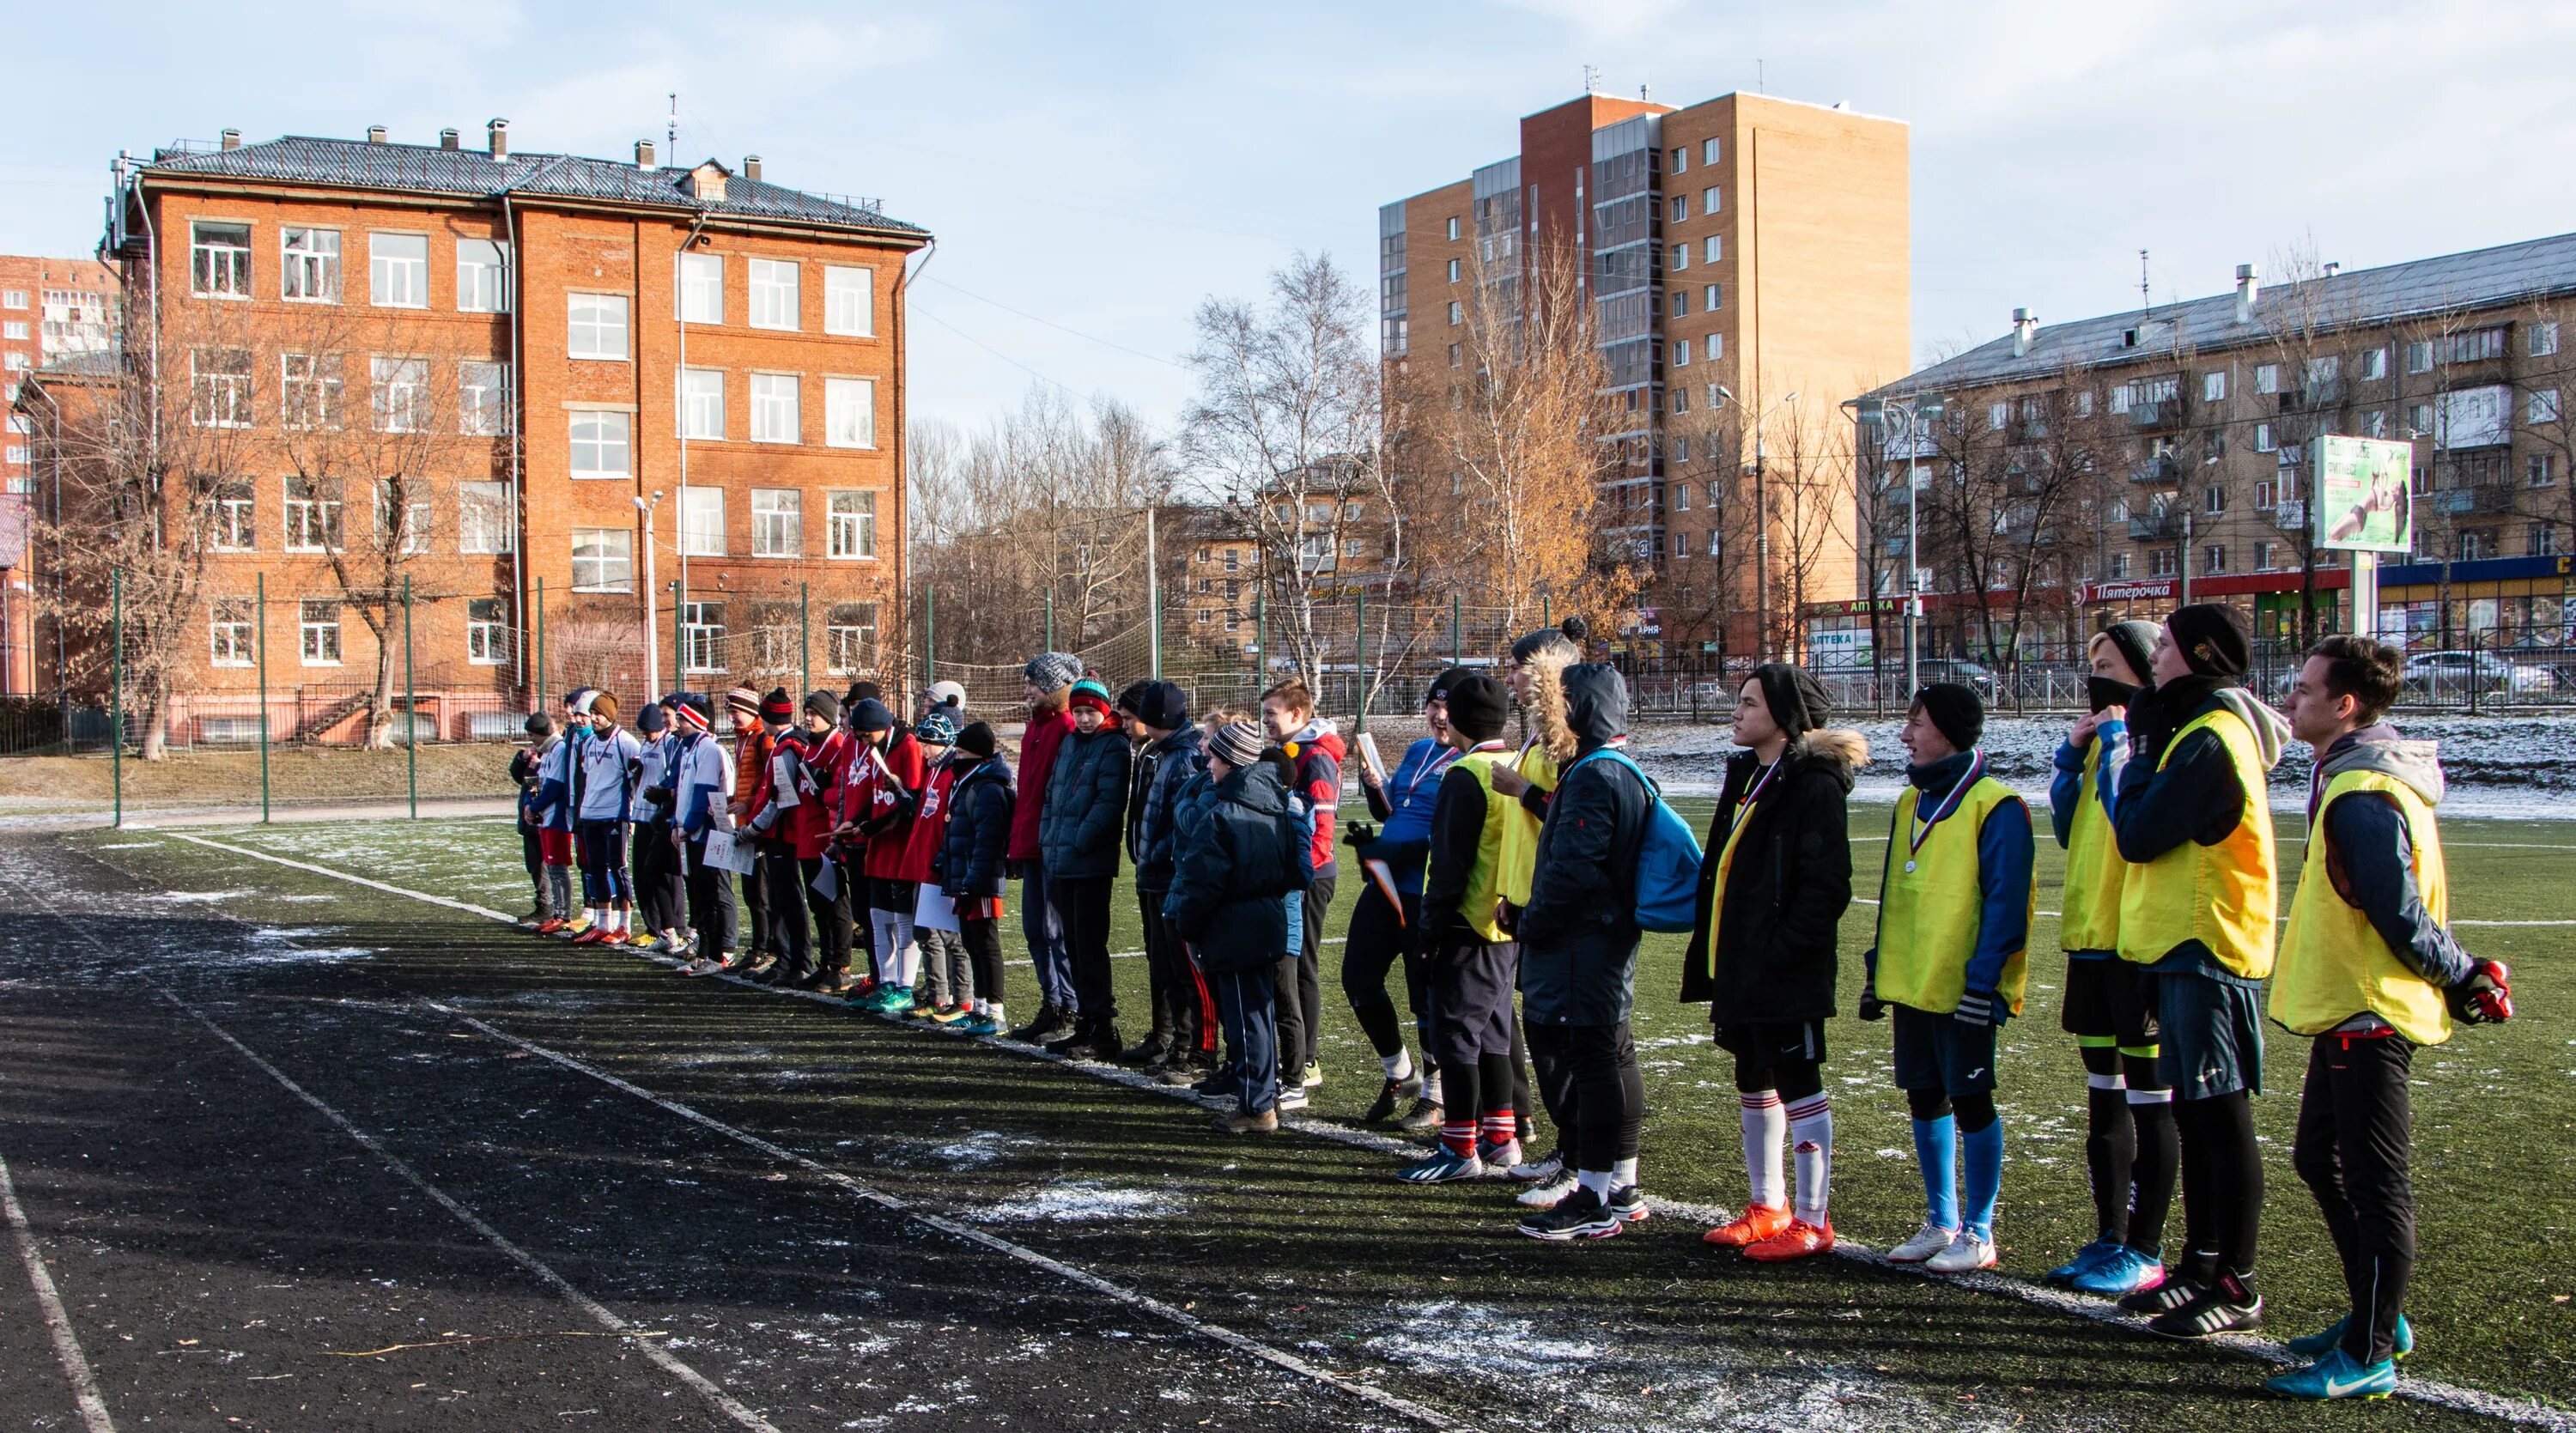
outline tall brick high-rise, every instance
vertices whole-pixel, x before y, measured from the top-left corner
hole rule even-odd
[[[1740,92],[1681,108],[1594,93],[1521,119],[1517,153],[1456,181],[1380,209],[1382,350],[1391,362],[1456,363],[1474,277],[1509,280],[1536,255],[1573,253],[1619,427],[1601,436],[1620,449],[1606,484],[1621,539],[1653,569],[1643,616],[1648,635],[1721,643],[1732,653],[1778,644],[1794,630],[1792,584],[1810,600],[1856,594],[1849,463],[1803,462],[1800,483],[1830,491],[1764,492],[1764,464],[1794,440],[1812,456],[1842,420],[1835,407],[1910,366],[1908,129],[1901,121]],[[1745,541],[1719,541],[1706,489],[1714,444],[1724,465],[1742,464]]]
[[[27,546],[36,483],[31,460],[33,419],[10,411],[21,383],[42,367],[100,359],[114,350],[117,289],[115,270],[93,259],[0,255],[0,409],[7,419],[5,443],[0,443],[0,696],[25,695],[35,690],[34,623]]]

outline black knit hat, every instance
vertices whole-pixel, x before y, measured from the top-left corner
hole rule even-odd
[[[956,749],[980,758],[991,758],[997,750],[995,734],[988,723],[977,721],[966,726],[957,736],[954,744]]]
[[[842,705],[840,700],[827,691],[817,690],[807,695],[803,703],[803,711],[807,714],[818,716],[829,722],[838,722]]]
[[[1766,709],[1785,735],[1792,740],[1830,723],[1832,702],[1818,682],[1805,669],[1788,663],[1764,663],[1753,668],[1752,677],[1757,683]]]
[[[1120,690],[1113,703],[1114,710],[1132,715],[1141,715],[1141,704],[1143,695],[1154,683],[1151,678],[1133,680]]]
[[[760,702],[759,715],[764,720],[784,723],[792,721],[796,710],[794,700],[782,686],[771,690]]]
[[[862,701],[872,699],[882,700],[883,694],[881,686],[876,682],[862,679],[852,682],[840,700],[844,706],[855,706]]]
[[[1446,699],[1449,725],[1461,734],[1478,741],[1495,739],[1502,733],[1510,708],[1509,693],[1503,685],[1484,673],[1472,673],[1448,688]]]
[[[1510,656],[1513,664],[1524,664],[1542,653],[1562,653],[1569,662],[1581,658],[1581,645],[1588,634],[1588,625],[1583,617],[1570,616],[1554,628],[1529,633],[1514,643]]]
[[[1135,704],[1130,708],[1144,725],[1158,730],[1176,731],[1190,722],[1187,695],[1177,684],[1166,681],[1142,683],[1143,690],[1137,693]]]
[[[2144,620],[2133,619],[2111,623],[2103,629],[2102,635],[2141,681],[2150,680],[2152,672],[2152,655],[2159,633],[2156,624]]]
[[[548,713],[538,712],[529,715],[524,724],[524,730],[529,736],[540,737],[550,736],[555,728],[554,720]]]
[[[1432,701],[1444,699],[1447,692],[1461,680],[1476,673],[1477,669],[1463,666],[1451,666],[1440,672],[1429,685],[1424,700],[1426,705]]]
[[[2166,622],[2175,644],[2194,673],[2209,677],[2240,677],[2249,665],[2249,641],[2245,619],[2234,607],[2223,603],[2199,603],[2179,608]]]
[[[1982,700],[1971,686],[1953,682],[1927,684],[1917,692],[1912,706],[1923,710],[1936,729],[1958,750],[1966,751],[1976,746],[1981,738],[1985,717]]]

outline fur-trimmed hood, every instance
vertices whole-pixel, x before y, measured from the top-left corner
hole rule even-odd
[[[1568,722],[1563,670],[1576,659],[1572,650],[1552,648],[1534,653],[1525,664],[1531,675],[1531,694],[1525,710],[1531,734],[1560,766],[1571,761],[1578,754],[1578,739]]]

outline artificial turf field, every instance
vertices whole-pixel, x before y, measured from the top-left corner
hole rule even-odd
[[[62,1064],[25,1053],[50,1041],[87,1071],[188,1033],[186,1018],[136,992],[165,989],[218,1021],[325,1100],[352,1099],[432,1179],[470,1182],[462,1200],[531,1249],[559,1249],[666,1321],[700,1318],[709,1375],[787,1428],[897,1423],[1011,1426],[1029,1417],[1113,1426],[1407,1425],[1410,1416],[1180,1338],[1135,1367],[1136,1341],[1175,1333],[1131,1309],[1114,1328],[995,1298],[1062,1299],[1058,1278],[1023,1266],[993,1288],[998,1256],[921,1232],[845,1231],[776,1250],[777,1230],[860,1220],[804,1167],[747,1173],[742,1147],[708,1151],[703,1131],[455,1021],[465,1015],[606,1070],[868,1182],[1477,1427],[2173,1426],[2216,1418],[2244,1428],[2488,1422],[2444,1407],[2288,1408],[2259,1394],[2263,1365],[2234,1352],[2176,1347],[2053,1308],[1834,1259],[1763,1271],[1701,1249],[1698,1224],[1667,1215],[1602,1244],[1547,1248],[1516,1238],[1500,1185],[1414,1190],[1388,1180],[1392,1154],[1297,1134],[1246,1143],[1209,1134],[1193,1109],[1012,1054],[714,982],[677,981],[641,959],[530,939],[480,917],[155,832],[25,841],[8,850],[12,905],[69,918],[18,924],[0,971],[0,1027],[10,1031],[0,1141],[40,1235],[53,1217],[68,1245],[101,1244],[59,1200],[79,1145],[30,1098]],[[2416,1168],[2424,1247],[2411,1309],[2422,1342],[2408,1375],[2559,1409],[2576,1402],[2576,1275],[2563,1258],[2576,1130],[2576,1040],[2567,1021],[2576,926],[2464,923],[2565,920],[2576,829],[2554,822],[2446,822],[2463,940],[2515,967],[2520,1018],[2418,1056]],[[2058,961],[2042,954],[2002,1062],[2009,1159],[1999,1226],[2004,1273],[2030,1280],[2089,1237],[2079,1064],[2055,1023]],[[1635,1022],[1650,1095],[1644,1169],[1649,1196],[1703,1206],[1741,1200],[1733,1086],[1695,1008],[1673,1003],[1681,941],[1649,937]],[[505,821],[256,828],[192,834],[435,896],[514,911],[525,903],[516,836]],[[1838,1097],[1836,1226],[1846,1239],[1883,1245],[1911,1231],[1921,1208],[1901,1101],[1886,1085],[1885,1026],[1835,1023],[1828,1081]],[[2276,1033],[2260,1127],[2274,1148],[2261,1280],[2277,1337],[2326,1323],[2341,1292],[2329,1246],[2286,1157],[2305,1043]],[[189,1158],[154,1179],[183,1189],[248,1143],[290,1184],[368,1157],[309,1130],[310,1112],[248,1097],[208,1103]],[[777,1321],[857,1339],[870,1297],[940,1306],[939,1289],[980,1313],[915,1314],[882,1357],[939,1370],[909,1383],[825,1372],[770,1349],[757,1329]],[[1379,1074],[1337,991],[1338,946],[1326,947],[1325,1083],[1309,1117],[1347,1124],[1374,1095]],[[371,1236],[392,1248],[475,1245],[448,1215],[418,1201]],[[1856,890],[1874,894],[1887,812],[1855,810]],[[132,958],[62,948],[85,909]],[[1013,1358],[1075,1377],[1035,1411]],[[0,1313],[0,1366],[47,1373],[40,1344],[20,1348]],[[1872,909],[1857,905],[1843,923],[1849,998]],[[1142,962],[1117,962],[1124,1008],[1142,1010]],[[0,1411],[48,1390],[24,1376],[0,1384]],[[2040,908],[2055,910],[2056,852],[2043,842]],[[219,1239],[191,1267],[256,1262]],[[1118,950],[1136,945],[1133,904],[1121,890]],[[1012,1007],[1031,1008],[1029,972],[1013,967]],[[586,1375],[625,1383],[653,1373],[627,1365]],[[238,1052],[196,1057],[241,1077]],[[82,1116],[113,1132],[123,1103]],[[859,1312],[844,1334],[817,1313]],[[1009,1353],[1051,1338],[1056,1356]]]

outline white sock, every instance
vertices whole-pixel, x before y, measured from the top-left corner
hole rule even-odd
[[[1423,1098],[1435,1105],[1443,1104],[1442,1079],[1440,1071],[1435,1065],[1428,1068],[1425,1078]]]
[[[1823,1228],[1827,1219],[1833,1139],[1833,1126],[1829,1096],[1821,1092],[1790,1107],[1786,1112],[1795,1155],[1795,1217],[1812,1225]]]
[[[1404,1080],[1412,1074],[1412,1062],[1408,1051],[1400,1046],[1398,1051],[1392,1056],[1381,1057],[1381,1063],[1389,1080]]]
[[[1590,1190],[1606,1204],[1613,1189],[1613,1174],[1607,1171],[1580,1171],[1576,1174],[1580,1188]]]
[[[993,1000],[986,1006],[985,1013],[996,1025],[1007,1025],[1003,1002],[999,1000]]]
[[[1787,1120],[1780,1098],[1774,1089],[1739,1094],[1741,1136],[1750,1185],[1751,1203],[1770,1208],[1781,1208],[1787,1203],[1782,1145],[1787,1135]]]
[[[1639,1161],[1637,1156],[1616,1160],[1610,1176],[1612,1189],[1633,1188],[1638,1183],[1639,1171]]]

